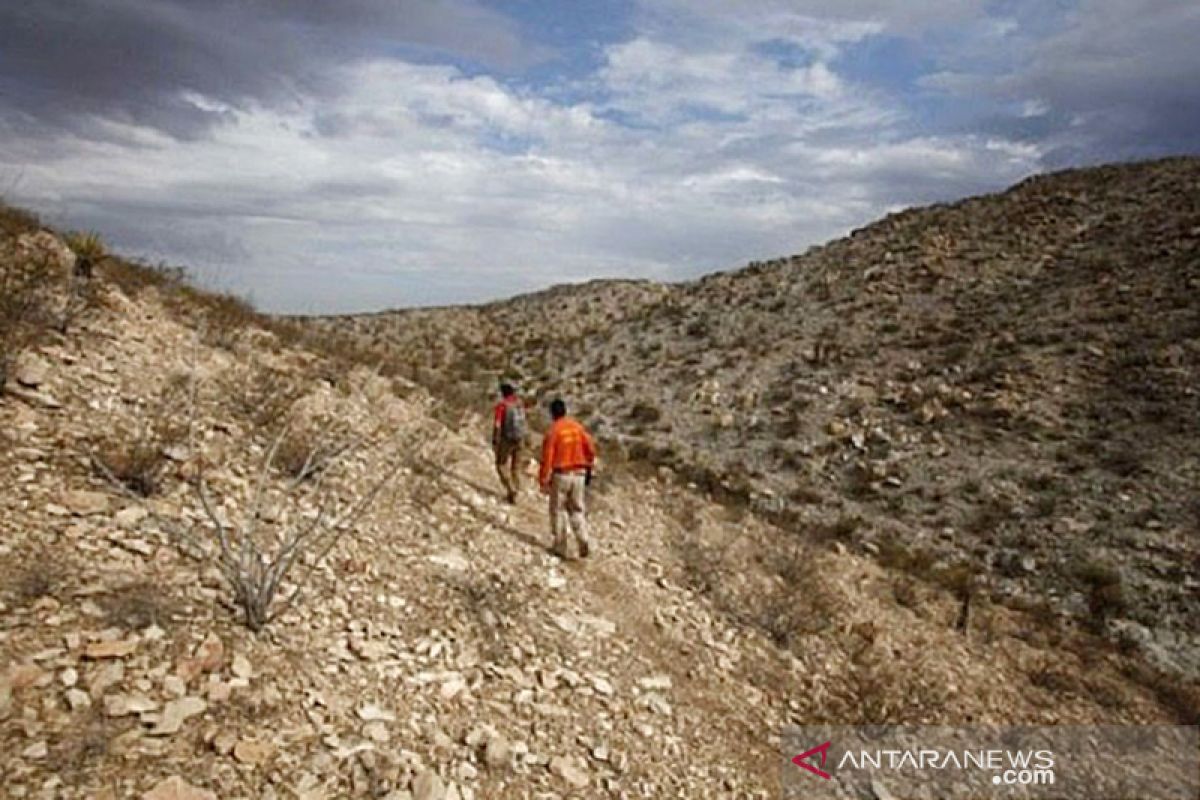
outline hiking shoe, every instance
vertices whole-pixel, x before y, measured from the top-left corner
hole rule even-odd
[[[590,553],[590,543],[586,540],[579,540],[579,558],[587,558]]]
[[[507,503],[511,505],[515,505],[517,501],[517,494],[511,491],[507,493],[506,499]]]

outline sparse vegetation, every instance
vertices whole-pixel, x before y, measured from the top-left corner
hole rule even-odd
[[[1123,581],[1119,570],[1109,563],[1096,560],[1087,560],[1078,566],[1076,576],[1087,588],[1088,609],[1090,614],[1089,621],[1096,631],[1103,632],[1109,619],[1122,613],[1127,605]]]
[[[12,596],[17,603],[30,604],[42,598],[52,596],[62,588],[65,579],[62,565],[48,552],[40,552],[27,559],[17,571],[10,584]]]
[[[73,232],[67,234],[64,238],[65,245],[76,255],[75,275],[85,279],[91,278],[96,268],[107,255],[107,248],[97,232]]]
[[[127,630],[141,630],[153,625],[163,628],[168,626],[172,610],[172,602],[164,595],[163,588],[147,581],[138,581],[117,587],[112,593],[104,597],[101,604],[107,624]]]
[[[15,238],[0,241],[0,392],[1,394],[19,356],[40,341],[53,326],[55,295],[61,284],[61,276],[57,275],[52,254],[40,249],[21,246]]]

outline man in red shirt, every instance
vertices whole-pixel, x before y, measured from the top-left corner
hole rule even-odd
[[[566,404],[560,399],[554,399],[550,405],[552,424],[544,436],[539,474],[539,484],[542,492],[549,495],[549,512],[554,552],[562,558],[567,558],[567,530],[569,526],[577,542],[580,558],[587,558],[590,550],[585,514],[585,488],[590,482],[596,455],[594,440],[579,422],[566,416]]]
[[[523,402],[517,395],[513,386],[503,382],[500,386],[501,399],[494,408],[494,421],[492,439],[497,472],[506,492],[506,500],[511,504],[516,502],[520,487],[520,476],[523,448],[527,434],[527,428]]]

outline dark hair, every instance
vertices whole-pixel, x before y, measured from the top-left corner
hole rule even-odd
[[[516,392],[512,384],[506,382],[502,382],[499,387],[500,392],[503,397],[510,397]]]
[[[552,419],[558,419],[563,417],[566,415],[567,411],[565,402],[560,398],[554,398],[549,405],[549,409]]]

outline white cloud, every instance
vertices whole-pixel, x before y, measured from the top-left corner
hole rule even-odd
[[[468,76],[455,68],[380,58],[348,64],[333,78],[343,91],[282,106],[229,106],[201,94],[187,94],[186,101],[225,120],[204,137],[180,141],[128,122],[97,120],[98,137],[61,139],[53,156],[25,162],[26,144],[0,144],[0,175],[22,171],[22,195],[45,209],[106,231],[118,246],[198,267],[202,274],[250,292],[265,308],[286,310],[353,310],[415,303],[475,300],[598,275],[683,277],[757,258],[787,254],[852,228],[898,203],[945,199],[1020,178],[1037,168],[1038,150],[968,135],[907,135],[898,126],[904,110],[836,73],[835,58],[841,49],[880,29],[883,22],[829,19],[812,4],[769,3],[758,14],[713,3],[709,20],[677,29],[648,24],[639,36],[608,48],[582,99],[570,103],[484,75]],[[783,42],[803,57],[793,63],[774,54],[769,43]],[[884,3],[866,4],[886,18]]]

